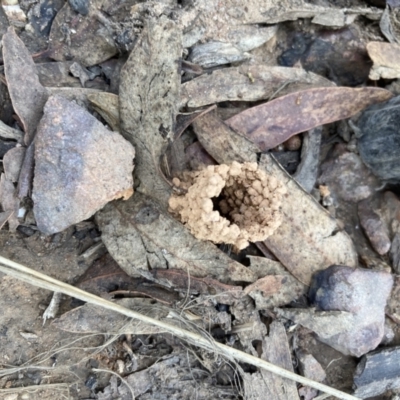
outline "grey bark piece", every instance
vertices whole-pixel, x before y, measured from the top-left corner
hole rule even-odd
[[[219,250],[212,243],[198,240],[179,222],[163,211],[162,207],[153,199],[136,192],[132,198],[125,202],[113,202],[104,207],[96,216],[96,220],[102,232],[102,239],[111,255],[125,272],[131,276],[144,276],[154,280],[147,272],[149,268],[165,268],[165,267],[181,269],[197,277],[212,277],[222,282],[239,281],[253,282],[256,276],[246,267],[230,258]]]
[[[298,400],[299,398],[296,384],[295,383],[266,371],[262,371],[252,374],[246,374],[244,377],[245,391],[249,398],[255,399]],[[282,323],[275,321],[269,326],[269,335],[265,336],[261,339],[262,345],[262,349],[261,358],[273,364],[281,367],[293,372],[293,366],[290,353],[286,331]]]
[[[355,389],[354,395],[361,398],[368,398],[378,396],[386,391],[400,388],[400,365],[399,361],[400,357],[400,346],[395,347],[374,352],[364,356],[361,360],[357,367],[354,378],[354,384],[353,388]]]
[[[29,145],[33,139],[35,131],[42,115],[42,109],[48,98],[48,92],[39,82],[37,71],[33,60],[28,50],[15,32],[14,28],[10,27],[7,32],[3,37],[3,46],[4,70],[8,85],[8,88],[14,109],[22,121],[25,133],[25,144]]]
[[[33,188],[34,212],[38,227],[43,233],[50,234],[58,232],[77,222],[87,219],[111,200],[122,197],[127,198],[133,193],[133,181],[132,174],[135,149],[118,133],[109,131],[95,118],[84,109],[69,101],[59,96],[52,96],[47,102],[44,110],[44,114],[37,131],[35,142],[35,175]]]
[[[317,179],[320,149],[322,134],[322,127],[318,127],[304,134],[301,155],[301,162],[296,172],[293,176],[300,185],[310,194],[313,189]]]
[[[170,187],[161,177],[159,169],[159,158],[173,138],[175,118],[178,113],[180,81],[178,62],[182,54],[181,39],[181,30],[175,22],[162,15],[161,17],[147,20],[141,37],[121,71],[119,102],[120,108],[121,133],[135,146],[137,153],[137,164],[135,170],[136,179],[140,182],[138,190],[147,195],[156,197],[162,204],[166,205],[170,194]]]
[[[210,43],[200,44],[195,47],[189,57],[189,61],[200,65],[205,68],[209,68],[225,64],[242,61],[250,58],[250,54],[229,43],[215,42],[208,42]]]
[[[335,86],[332,82],[316,74],[297,68],[280,67],[261,65],[242,65],[238,67],[233,67],[217,70],[210,75],[205,74],[183,84],[181,90],[181,106],[197,107],[218,102],[227,101],[255,101],[268,99],[278,91],[280,96],[293,92],[313,87],[328,87]]]

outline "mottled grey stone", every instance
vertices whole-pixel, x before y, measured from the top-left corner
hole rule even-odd
[[[100,122],[84,109],[60,96],[49,97],[44,109],[44,115],[38,127],[35,142],[35,174],[33,188],[34,213],[39,230],[47,234],[52,234],[63,230],[69,226],[88,218],[110,201],[121,197],[126,198],[130,197],[133,192],[133,180],[132,175],[135,152],[133,146],[118,133],[110,131],[103,126]]]

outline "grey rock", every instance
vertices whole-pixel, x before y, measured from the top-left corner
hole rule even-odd
[[[354,395],[360,398],[368,398],[378,396],[387,391],[400,388],[400,365],[399,361],[400,355],[400,346],[379,350],[364,356],[361,360],[356,369],[354,377],[354,383],[353,387],[355,390]]]
[[[35,143],[35,173],[32,196],[34,203],[33,209],[38,228],[46,234],[52,234],[63,230],[71,225],[88,218],[110,201],[119,198],[129,198],[133,192],[133,179],[132,175],[135,152],[133,146],[118,133],[110,131],[103,126],[100,122],[84,109],[60,96],[51,96],[44,107],[44,114],[37,131]]]
[[[369,107],[363,113],[358,122],[359,131],[358,147],[361,158],[374,174],[383,180],[400,183],[400,159],[398,156],[400,149],[400,133],[399,129],[400,117],[400,95],[386,102]]]
[[[331,336],[319,337],[320,340],[341,352],[345,354],[353,355],[358,357],[376,348],[380,343],[384,335],[385,311],[385,306],[393,285],[393,278],[391,274],[383,271],[374,271],[360,268],[356,269],[344,266],[332,266],[327,269],[314,274],[309,294],[310,299],[314,306],[323,311],[331,311],[336,310],[350,312],[353,316],[353,323],[338,333]]]

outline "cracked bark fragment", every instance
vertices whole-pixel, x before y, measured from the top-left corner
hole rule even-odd
[[[109,204],[96,214],[96,220],[102,232],[102,239],[110,253],[124,271],[131,276],[144,276],[154,281],[148,270],[152,267],[151,262],[154,258],[150,258],[147,249],[156,250],[155,254],[165,260],[165,267],[179,269],[197,277],[210,277],[225,283],[236,281],[253,282],[256,278],[255,274],[246,267],[230,258],[211,243],[198,240],[178,221],[170,215],[154,200],[136,191],[133,197],[124,202],[117,201]],[[159,211],[159,216],[150,223],[139,223],[136,216],[150,207]]]
[[[169,196],[170,187],[160,176],[158,161],[160,156],[173,138],[175,118],[178,113],[180,78],[178,63],[182,53],[181,36],[181,30],[175,22],[163,15],[158,18],[152,18],[146,21],[142,35],[129,57],[121,72],[121,79],[119,99],[121,132],[135,147],[137,152],[137,164],[135,168],[135,175],[139,182],[138,190],[147,195],[157,198],[161,203],[166,204]]]

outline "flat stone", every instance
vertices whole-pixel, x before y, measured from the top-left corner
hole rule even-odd
[[[352,268],[344,266],[331,266],[325,270],[318,272],[314,275],[309,294],[310,300],[317,309],[325,311],[347,311],[353,315],[352,324],[331,336],[319,337],[320,340],[344,354],[351,355],[358,357],[376,348],[384,337],[385,307],[393,285],[393,278],[391,274],[383,271],[376,271],[358,268]]]
[[[132,175],[135,152],[133,146],[118,133],[110,131],[103,126],[100,122],[84,109],[60,96],[51,96],[44,107],[44,113],[37,130],[35,142],[35,173],[32,196],[34,203],[34,213],[39,230],[47,234],[52,234],[63,230],[72,225],[88,218],[110,201],[121,197],[127,200],[133,193],[133,179]]]

